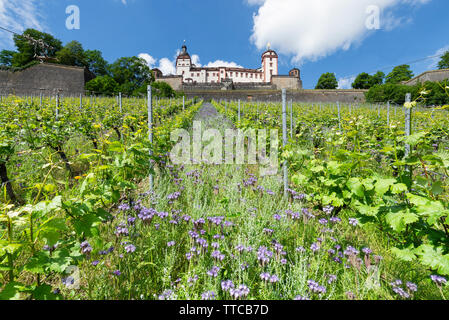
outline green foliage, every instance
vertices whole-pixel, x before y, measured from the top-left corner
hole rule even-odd
[[[151,84],[151,85],[154,90],[154,96],[159,97],[172,98],[176,96],[176,92],[174,90],[169,84],[164,82],[157,81],[152,83]],[[146,94],[147,90],[147,86],[143,85],[137,92],[141,94]]]
[[[110,95],[117,94],[119,91],[120,86],[119,85],[111,76],[107,75],[103,76],[99,76],[92,80],[86,83],[86,90],[94,93],[95,94],[99,94]]]
[[[356,89],[368,89],[372,87],[371,83],[372,79],[370,75],[367,73],[362,73],[358,75],[352,85],[353,88]]]
[[[66,65],[83,67],[86,66],[86,62],[85,53],[83,48],[81,44],[77,41],[72,41],[64,46],[64,48],[56,53],[56,57],[59,63]]]
[[[405,101],[405,97],[406,93],[412,93],[412,100],[416,100],[422,91],[426,91],[427,95],[424,95],[422,103],[428,105],[444,105],[449,103],[449,97],[446,92],[449,81],[439,82],[427,82],[423,84],[419,84],[412,86],[397,84],[389,84],[377,85],[373,87],[365,94],[367,102],[374,103],[384,102],[385,103],[389,101],[395,104],[403,104]]]
[[[387,84],[373,86],[366,94],[367,102],[389,102],[396,104],[403,104],[405,101],[405,97],[407,93],[412,93],[412,99],[415,99],[419,94],[419,86],[410,86],[397,84],[385,83]]]
[[[32,37],[37,40],[43,40],[47,44],[55,48],[44,52],[42,48],[36,47],[36,48],[31,44],[22,36],[18,35],[14,35],[14,41],[17,51],[13,56],[12,61],[12,67],[22,67],[26,65],[34,60],[35,55],[41,56],[46,55],[49,57],[55,57],[57,52],[62,49],[62,42],[54,37],[50,34],[41,32],[34,29],[28,29],[24,31],[23,35],[27,35]]]
[[[119,91],[127,95],[131,95],[136,93],[143,86],[147,85],[153,81],[152,73],[145,60],[134,56],[135,57],[124,57],[119,59],[109,66],[109,70],[111,74],[114,79],[119,85]]]
[[[438,64],[438,69],[449,69],[449,51],[447,51],[441,58],[440,62]]]
[[[389,84],[398,84],[404,81],[406,81],[412,79],[414,75],[412,71],[411,70],[409,65],[401,65],[396,67],[395,67],[391,73],[387,75],[386,79],[386,83]]]
[[[371,87],[375,85],[379,85],[383,84],[385,77],[385,73],[381,71],[379,71],[371,77],[371,79],[370,83]]]
[[[334,73],[326,73],[322,75],[318,81],[317,85],[315,89],[337,89],[338,85],[338,82]]]
[[[2,50],[0,53],[0,66],[12,66],[12,60],[15,53],[14,51],[6,50]]]
[[[108,63],[103,57],[101,51],[97,50],[86,50],[84,53],[86,67],[88,67],[91,72],[98,76],[103,76],[108,75]]]
[[[175,101],[168,107],[154,108],[154,144],[148,142],[147,112],[146,99],[130,101],[124,98],[123,113],[113,106],[116,99],[105,99],[96,104],[85,102],[83,110],[69,98],[60,100],[59,117],[55,117],[54,103],[44,97],[44,105],[37,107],[39,99],[35,99],[29,104],[16,97],[10,96],[2,101],[2,112],[0,116],[0,166],[15,167],[16,174],[13,184],[20,196],[9,199],[2,183],[2,195],[0,199],[0,300],[19,299],[53,300],[63,298],[55,289],[65,289],[60,279],[66,277],[70,266],[80,267],[91,262],[89,254],[82,251],[82,242],[91,237],[98,237],[100,232],[112,219],[111,213],[117,206],[122,197],[126,197],[154,170],[149,166],[150,160],[159,161],[171,148],[170,131],[175,128],[187,128],[200,105],[187,104],[185,111],[180,100]],[[77,170],[77,176],[65,176],[64,164],[68,164]],[[18,175],[25,177],[28,188],[19,188]],[[65,163],[58,155],[65,151],[70,162]],[[76,150],[71,150],[71,137],[77,137]],[[121,135],[114,139],[109,133],[118,131]],[[150,149],[155,156],[150,158]],[[27,157],[20,154],[25,150]],[[161,101],[165,106],[169,101]]]

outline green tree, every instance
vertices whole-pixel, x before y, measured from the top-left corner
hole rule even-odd
[[[334,73],[324,73],[320,78],[315,89],[336,89],[338,86],[338,82]]]
[[[119,59],[109,66],[109,70],[111,74],[114,79],[120,86],[120,91],[125,94],[130,95],[136,93],[139,89],[141,87],[152,82],[153,81],[153,77],[152,73],[145,60],[134,56],[135,57],[124,57]]]
[[[12,61],[12,66],[17,67],[22,67],[28,64],[34,60],[36,55],[41,56],[47,55],[49,57],[55,57],[56,53],[62,49],[62,42],[54,37],[50,34],[41,32],[37,30],[33,29],[26,29],[23,34],[31,37],[36,40],[41,40],[48,45],[54,48],[48,50],[32,44],[24,37],[20,35],[14,35],[14,41],[17,51],[13,56]]]
[[[373,86],[369,91],[365,94],[367,102],[373,103],[377,103],[381,102],[385,103],[389,101],[392,103],[402,105],[405,101],[405,97],[407,93],[412,93],[412,100],[416,99],[419,96],[420,86],[412,86],[397,84],[385,83],[387,84]]]
[[[0,65],[5,66],[11,66],[13,57],[16,52],[8,50],[2,50],[0,53]]]
[[[172,97],[176,97],[176,91],[167,83],[159,81],[156,81],[151,84],[154,94],[154,96],[161,97],[171,98]],[[147,92],[147,87],[148,86],[144,85],[138,89],[137,93],[140,94],[144,94],[144,96]]]
[[[368,89],[372,87],[371,82],[372,84],[372,76],[371,76],[367,73],[362,73],[358,75],[352,84],[352,87],[355,89]]]
[[[72,41],[67,44],[61,50],[56,53],[56,56],[59,62],[60,63],[66,65],[84,67],[87,63],[86,64],[85,53],[82,44],[77,41]]]
[[[441,58],[440,62],[438,64],[438,68],[441,69],[449,69],[449,51],[447,51]]]
[[[105,75],[107,76],[99,76],[92,80],[87,83],[86,84],[86,90],[90,91],[96,94],[100,94],[111,95],[111,94],[119,92],[119,85],[111,76]]]
[[[383,72],[379,71],[375,74],[371,76],[367,73],[362,73],[357,76],[352,86],[355,89],[369,89],[374,86],[377,85],[383,84],[384,78],[385,78],[385,74]]]
[[[412,79],[414,75],[412,71],[411,70],[409,65],[402,65],[395,67],[391,73],[387,75],[386,79],[386,83],[393,84],[397,84],[403,82],[401,81],[406,81]]]
[[[86,66],[88,67],[91,72],[98,76],[103,76],[108,75],[108,63],[103,57],[101,51],[97,50],[86,50],[84,53]]]
[[[378,71],[375,75],[371,76],[370,87],[370,88],[376,85],[380,85],[384,83],[385,75],[385,73],[381,71]]]

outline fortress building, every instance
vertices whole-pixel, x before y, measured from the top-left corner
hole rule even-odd
[[[265,89],[269,88],[278,89],[284,88],[293,89],[302,89],[302,83],[299,69],[293,69],[287,76],[279,76],[278,62],[279,58],[276,52],[270,48],[269,44],[266,51],[261,55],[261,67],[257,69],[234,67],[198,67],[192,63],[192,59],[187,50],[187,46],[184,44],[176,60],[176,75],[165,76],[157,69],[153,70],[156,80],[167,82],[176,90],[180,90],[187,88],[216,89],[222,87],[225,89],[235,89],[239,87],[243,87],[247,89],[251,87],[255,89],[261,88]]]
[[[275,51],[268,48],[268,50],[262,54],[262,66],[258,69],[252,69],[232,67],[196,67],[193,63],[185,45],[183,45],[182,50],[176,61],[176,72],[178,76],[182,76],[185,83],[220,83],[225,80],[229,81],[230,80],[235,83],[270,83],[273,75],[278,75],[278,56]]]

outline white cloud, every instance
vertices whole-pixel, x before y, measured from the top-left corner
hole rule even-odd
[[[176,71],[175,62],[167,58],[161,58],[159,62],[159,68],[163,74],[164,75],[172,75],[176,74]]]
[[[339,78],[338,81],[338,89],[351,89],[352,87],[352,83],[355,81],[356,77],[357,76],[349,76],[351,77]]]
[[[259,49],[264,49],[268,43],[282,54],[291,55],[294,63],[300,63],[306,60],[316,60],[326,56],[338,50],[347,50],[362,40],[374,31],[367,28],[366,24],[369,17],[366,9],[370,6],[377,6],[380,10],[380,28],[388,31],[403,23],[409,22],[411,18],[396,17],[393,10],[402,5],[416,6],[428,3],[432,0],[322,0],[318,1],[302,0],[246,0],[247,4],[260,6],[253,18],[254,25],[251,40]]]
[[[0,26],[15,32],[21,33],[28,28],[33,28],[44,32],[47,28],[43,22],[43,15],[37,0],[0,0]],[[2,30],[0,30],[0,46],[12,49],[14,48],[14,44],[12,40],[12,34]]]
[[[221,60],[217,60],[213,62],[209,62],[206,66],[207,67],[230,67],[243,68],[243,67],[234,62],[229,62]]]
[[[195,54],[191,56],[192,62],[195,66],[200,67],[202,66],[200,62],[200,57],[197,55]]]
[[[138,55],[138,57],[144,59],[149,67],[152,69],[153,69],[155,64],[157,61],[155,58],[150,55],[146,53],[142,53]]]

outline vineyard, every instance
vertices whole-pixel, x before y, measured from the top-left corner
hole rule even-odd
[[[158,100],[150,117],[148,99],[125,98],[119,105],[114,97],[88,100],[81,105],[77,99],[26,99],[11,96],[1,101],[0,126],[0,174],[2,183],[0,205],[0,299],[221,300],[319,300],[353,300],[446,299],[449,295],[446,278],[449,274],[449,140],[447,107],[426,108],[411,101],[402,106],[378,105],[292,104],[286,115],[281,104],[216,101],[211,103],[177,100]],[[286,163],[288,186],[285,190],[281,169],[275,176],[260,176],[257,165],[172,164],[169,155],[174,143],[170,136],[174,129],[192,130],[192,121],[201,121],[204,129],[278,129],[281,135],[284,121],[289,140],[279,150],[280,164]]]

